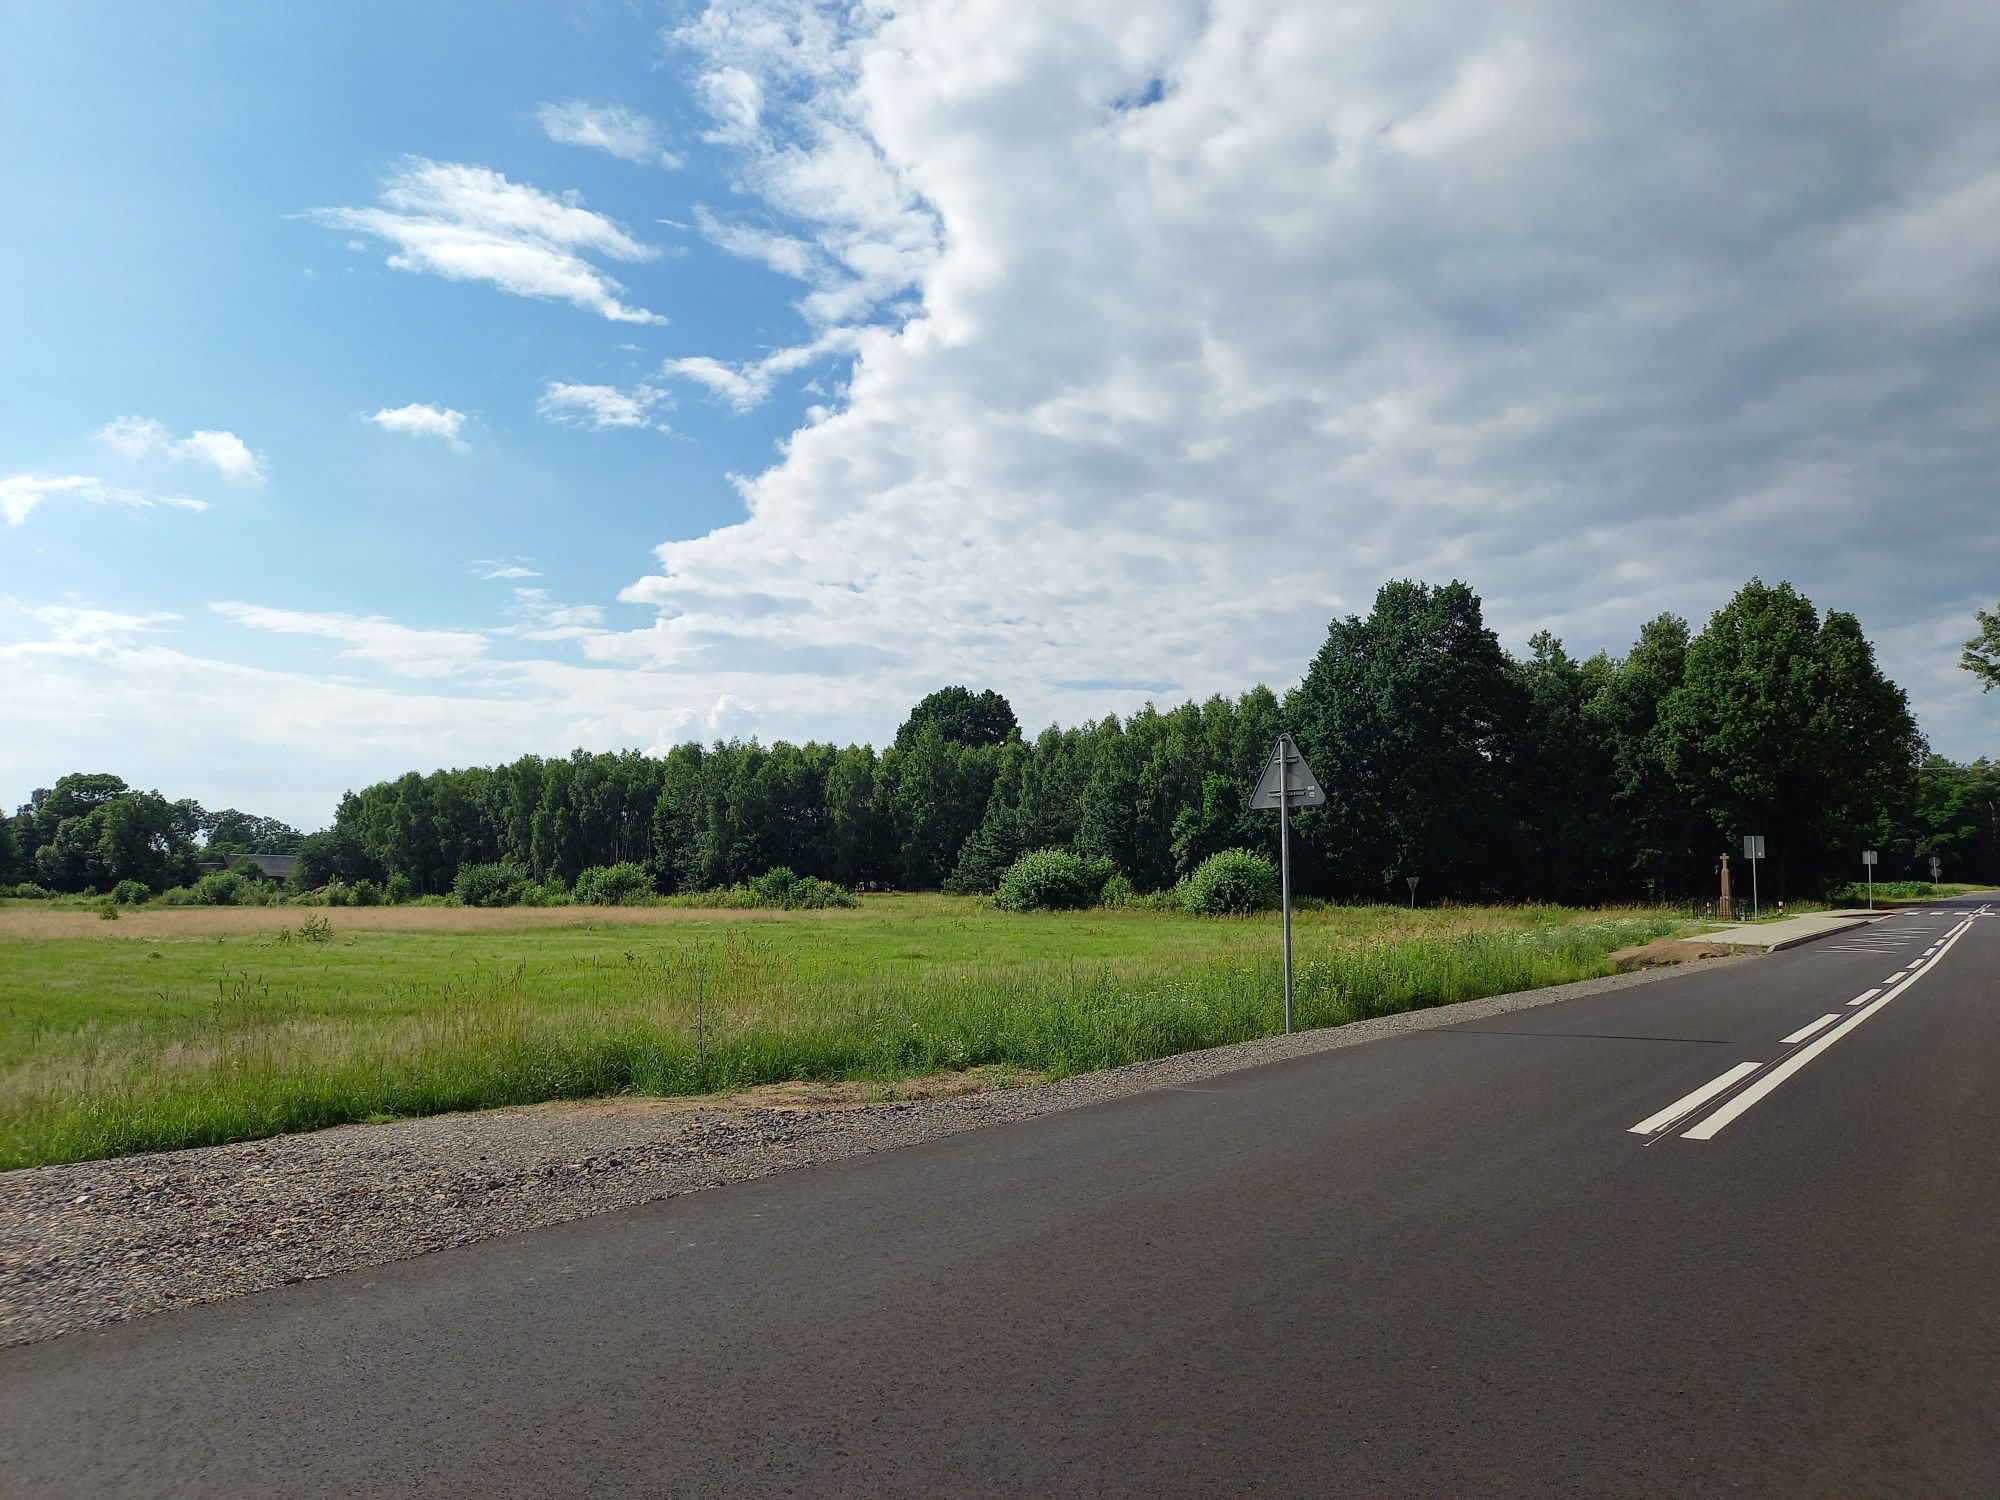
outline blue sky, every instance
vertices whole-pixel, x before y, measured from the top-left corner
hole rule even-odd
[[[470,12],[450,6],[22,6],[9,9],[10,71],[0,95],[0,123],[19,149],[6,167],[17,200],[45,205],[33,232],[0,242],[14,372],[0,430],[9,468],[89,474],[203,496],[212,508],[196,525],[174,511],[119,518],[58,506],[7,538],[10,585],[40,578],[135,611],[186,610],[189,601],[247,596],[297,609],[384,613],[414,627],[484,624],[505,595],[465,566],[479,557],[529,557],[551,590],[600,597],[665,535],[696,534],[742,514],[726,473],[763,467],[804,406],[794,392],[747,419],[699,398],[663,416],[674,430],[597,433],[553,426],[535,414],[547,380],[631,385],[673,352],[746,353],[795,341],[800,322],[782,283],[659,218],[690,222],[693,202],[730,196],[703,152],[674,172],[548,139],[535,110],[577,94],[644,105],[684,139],[691,112],[666,83],[660,28],[623,7],[576,11],[526,4]],[[666,326],[614,326],[570,307],[389,269],[382,248],[314,221],[314,208],[372,203],[385,177],[411,155],[486,164],[515,181],[575,194],[660,251],[660,259],[616,268],[633,301],[662,310]],[[269,459],[270,481],[248,490],[171,460],[118,461],[91,433],[136,412],[175,432],[235,431]],[[464,453],[368,426],[365,415],[416,402],[465,412]],[[289,653],[191,612],[175,635],[186,643],[266,662]]]
[[[1547,627],[1577,652],[1621,651],[1661,609],[1701,621],[1753,572],[1858,614],[1940,750],[2000,752],[2000,705],[1953,665],[1975,609],[2000,599],[2000,190],[1996,12],[1964,2],[1843,11],[1808,30],[1723,5],[1626,12],[1587,6],[1124,0],[880,6],[760,0],[675,4],[34,5],[0,0],[0,173],[11,209],[0,265],[0,802],[77,768],[319,825],[343,789],[411,768],[728,735],[885,739],[915,696],[947,681],[999,688],[1033,725],[1298,678],[1332,614],[1363,610],[1386,577],[1467,578],[1510,648]]]

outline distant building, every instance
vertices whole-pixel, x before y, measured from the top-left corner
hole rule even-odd
[[[298,856],[289,854],[231,854],[198,862],[196,869],[205,874],[224,870],[238,861],[247,861],[255,865],[264,877],[281,881],[288,878],[297,862]]]

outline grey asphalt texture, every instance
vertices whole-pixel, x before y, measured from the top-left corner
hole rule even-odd
[[[515,1236],[0,1353],[0,1496],[790,1496],[2000,1496],[2000,915],[1979,916],[1924,977],[1708,1141],[1629,1128],[1740,1062],[1781,1063],[1787,1035],[1899,971],[1981,902],[1962,899],[1862,930],[1883,952],[1838,939],[1655,984],[1364,1045]]]

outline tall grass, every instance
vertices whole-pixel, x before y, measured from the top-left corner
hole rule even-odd
[[[288,988],[244,969],[223,973],[202,1002],[164,990],[148,1015],[115,1023],[37,1027],[28,1059],[0,1074],[0,1168],[241,1140],[365,1119],[621,1094],[694,1095],[788,1080],[891,1080],[999,1063],[1052,1078],[1273,1033],[1283,1024],[1278,956],[1262,938],[1204,959],[1101,958],[1004,963],[968,957],[863,967],[741,930],[657,950],[619,949],[619,936],[551,965],[464,963],[454,971],[393,982],[367,1007],[331,1012],[300,984]],[[1651,915],[1559,921],[1537,914],[1511,929],[1324,937],[1305,944],[1297,983],[1300,1023],[1310,1028],[1607,973],[1609,951],[1677,930],[1673,919]]]

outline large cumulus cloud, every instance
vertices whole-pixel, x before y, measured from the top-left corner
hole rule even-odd
[[[1511,640],[1550,626],[1580,649],[1619,648],[1659,609],[1702,617],[1751,573],[1790,577],[1822,603],[1860,612],[1944,749],[1991,749],[1991,719],[1937,653],[2000,588],[1993,493],[2000,292],[2000,102],[1981,63],[2000,42],[2000,13],[1971,3],[1831,8],[1324,5],[1138,0],[823,6],[717,2],[672,39],[715,114],[712,147],[735,153],[743,198],[706,218],[713,239],[803,279],[799,351],[683,349],[667,367],[745,399],[830,349],[847,383],[743,489],[744,522],[659,547],[659,570],[625,592],[661,610],[655,626],[591,642],[601,659],[742,679],[810,659],[881,716],[941,679],[996,683],[1039,720],[1296,676],[1332,612],[1362,609],[1385,576],[1467,577]]]

